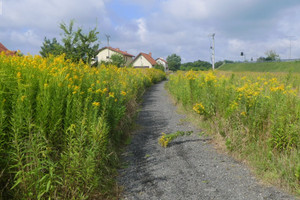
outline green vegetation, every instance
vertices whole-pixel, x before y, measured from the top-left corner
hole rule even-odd
[[[252,63],[232,63],[221,65],[223,66],[217,70],[223,71],[240,72],[288,72],[295,72],[300,73],[300,63],[299,61],[295,61],[293,62],[272,62]]]
[[[178,131],[174,133],[166,134],[163,132],[161,137],[158,139],[158,143],[163,147],[166,148],[171,141],[181,136],[190,135],[194,132],[192,131],[188,131],[186,132],[182,131]]]
[[[44,57],[48,57],[50,54],[56,56],[63,54],[65,54],[65,58],[73,61],[74,62],[78,62],[82,60],[86,63],[91,63],[91,59],[95,57],[97,53],[99,46],[98,38],[97,36],[99,33],[96,28],[93,29],[86,34],[83,32],[82,28],[78,28],[77,31],[74,31],[74,22],[72,19],[69,26],[64,23],[60,23],[60,27],[63,32],[62,44],[59,43],[56,38],[53,38],[52,41],[46,38],[45,37],[43,45],[41,48],[40,54]]]
[[[24,199],[28,200],[41,199],[105,199],[112,195],[116,186],[114,178],[116,174],[116,169],[119,164],[117,153],[122,143],[126,141],[126,134],[136,110],[136,101],[148,86],[166,77],[160,70],[149,69],[118,68],[114,66],[96,68],[92,68],[82,62],[74,63],[67,59],[63,55],[58,57],[50,56],[46,58],[27,56],[23,57],[13,56],[6,56],[2,53],[0,57],[0,186],[0,199]]]
[[[299,135],[300,125],[300,100],[299,96],[300,88],[300,75],[289,73],[255,73],[251,72],[243,73],[213,72],[197,72],[193,71],[185,72],[180,71],[170,76],[167,87],[176,100],[181,103],[190,112],[195,113],[195,117],[201,119],[202,123],[206,125],[207,131],[219,137],[223,143],[232,154],[243,160],[247,160],[250,165],[255,169],[258,174],[271,183],[276,183],[287,188],[291,191],[300,193],[300,139]]]
[[[212,67],[211,63],[205,61],[197,60],[199,61],[190,62],[182,64],[181,63],[180,70],[185,71],[193,70],[196,71],[203,71],[211,69]]]
[[[156,69],[158,69],[164,72],[165,70],[164,66],[161,64],[157,64],[153,67]]]
[[[112,55],[111,56],[111,64],[116,66],[119,67],[124,67],[126,62],[123,56],[117,53],[116,53]]]
[[[272,50],[265,52],[266,57],[259,57],[257,60],[257,62],[274,61],[279,61],[280,59],[279,55],[274,51]]]
[[[179,70],[179,69],[181,65],[181,57],[179,55],[173,54],[168,56],[166,61],[168,62],[169,69],[173,71],[175,71]]]

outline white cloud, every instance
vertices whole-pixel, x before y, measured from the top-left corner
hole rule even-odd
[[[173,53],[179,54],[183,61],[204,60],[210,61],[210,48],[209,33],[216,33],[216,54],[217,60],[227,59],[240,60],[240,51],[245,51],[248,58],[253,57],[264,56],[264,52],[273,49],[283,57],[287,57],[289,53],[289,35],[297,36],[300,31],[300,25],[298,25],[300,4],[297,0],[280,1],[276,0],[228,0],[224,1],[216,0],[147,0],[143,1],[133,0],[67,0],[63,1],[59,0],[40,1],[36,0],[8,0],[3,2],[3,15],[0,15],[0,40],[5,42],[13,49],[23,48],[28,49],[33,53],[37,53],[44,37],[59,37],[60,30],[58,24],[63,21],[67,23],[71,19],[75,19],[76,24],[81,26],[85,29],[94,28],[97,23],[100,34],[101,46],[106,45],[105,33],[111,35],[111,45],[123,49],[135,55],[140,52],[152,52],[154,57],[165,57]],[[292,57],[300,57],[300,38],[295,37],[292,43]]]
[[[105,14],[105,4],[109,0],[89,0],[85,1],[77,0],[63,0],[65,1],[57,0],[42,1],[38,0],[17,0],[13,1],[8,1],[4,2],[3,9],[3,13],[0,25],[0,27],[23,27],[21,26],[30,27],[41,28],[47,30],[57,30],[58,23],[72,19],[78,20],[80,22],[86,22],[91,23],[91,18],[95,22],[97,17],[103,18]]]
[[[141,41],[141,42],[145,42],[147,37],[146,33],[147,34],[148,33],[145,20],[143,18],[139,18],[141,19],[136,20],[138,28],[138,29],[137,33]]]
[[[205,0],[191,0],[187,1],[181,0],[169,0],[162,3],[162,10],[166,15],[170,15],[176,18],[181,19],[197,20],[207,18],[209,15],[209,11],[207,3],[209,1]]]

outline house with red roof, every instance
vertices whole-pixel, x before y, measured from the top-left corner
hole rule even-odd
[[[16,55],[16,51],[12,51],[8,50],[0,41],[0,53],[3,52],[5,52],[6,55]]]
[[[102,47],[98,52],[97,56],[96,57],[96,61],[97,59],[98,63],[105,62],[109,62],[112,60],[110,59],[113,54],[117,54],[123,56],[123,57],[125,61],[125,66],[129,66],[132,61],[134,57],[134,56],[128,53],[126,52],[128,51],[123,51],[118,48],[106,47]]]
[[[152,68],[157,64],[155,60],[152,57],[151,51],[149,54],[143,53],[138,54],[132,62],[131,65],[135,68]]]
[[[164,69],[165,72],[168,71],[168,65],[167,61],[162,58],[157,58],[156,60],[157,64],[161,65],[165,68]]]

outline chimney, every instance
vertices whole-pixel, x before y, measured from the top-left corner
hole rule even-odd
[[[152,57],[152,53],[150,52],[149,51],[149,56]]]

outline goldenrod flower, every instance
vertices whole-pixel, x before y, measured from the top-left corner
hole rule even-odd
[[[17,78],[20,79],[21,77],[21,72],[18,72],[17,74]]]
[[[110,97],[114,98],[115,96],[114,97],[114,92],[109,92],[109,97]]]
[[[21,101],[23,102],[26,97],[25,95],[21,97]]]
[[[246,116],[246,112],[244,111],[242,112],[241,113],[242,116]]]
[[[100,102],[94,102],[91,104],[95,107],[99,107],[100,106]]]
[[[200,114],[204,114],[205,112],[205,108],[202,103],[198,103],[194,105],[193,109],[196,113]]]

